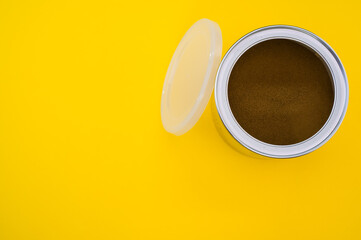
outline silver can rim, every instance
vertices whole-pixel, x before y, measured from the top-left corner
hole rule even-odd
[[[229,49],[222,60],[217,73],[214,93],[217,111],[224,125],[230,134],[241,144],[248,149],[261,155],[274,158],[291,158],[301,156],[316,150],[328,141],[338,129],[345,115],[348,103],[349,93],[347,78],[345,70],[339,58],[335,52],[326,42],[316,35],[304,29],[298,27],[286,25],[272,25],[254,30],[241,38]],[[229,105],[228,96],[228,85],[229,77],[234,65],[244,52],[253,46],[261,42],[273,39],[286,39],[298,42],[309,48],[319,55],[327,66],[332,77],[335,97],[333,107],[330,116],[322,128],[313,136],[301,142],[290,145],[275,145],[263,142],[248,134],[238,123],[234,117]]]

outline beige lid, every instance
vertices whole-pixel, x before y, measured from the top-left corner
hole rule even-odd
[[[201,116],[204,111],[211,96],[214,87],[217,70],[221,60],[222,48],[222,37],[220,28],[217,23],[207,19],[201,19],[194,24],[186,33],[179,44],[171,60],[166,76],[163,88],[161,103],[161,115],[163,126],[167,131],[176,135],[181,135],[188,131],[194,126]]]

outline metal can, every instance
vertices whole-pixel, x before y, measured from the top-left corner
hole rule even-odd
[[[348,88],[347,77],[343,66],[339,58],[330,46],[320,38],[314,34],[306,30],[297,27],[281,25],[275,25],[258,29],[246,35],[237,41],[228,51],[222,61],[218,70],[214,92],[217,111],[224,126],[233,137],[236,140],[244,147],[254,152],[264,156],[276,158],[289,158],[301,156],[317,149],[329,140],[339,127],[345,115],[348,101]],[[272,39],[286,39],[295,41],[309,48],[323,60],[327,67],[331,76],[334,90],[334,99],[333,108],[329,117],[325,124],[315,135],[304,141],[295,144],[287,145],[275,145],[266,143],[258,140],[249,134],[238,124],[233,115],[230,107],[227,93],[229,78],[231,72],[234,65],[244,52],[253,46],[261,42]]]

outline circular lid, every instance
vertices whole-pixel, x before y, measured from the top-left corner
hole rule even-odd
[[[163,88],[161,103],[161,115],[163,126],[167,131],[176,135],[182,135],[193,127],[199,119],[205,109],[213,91],[216,74],[221,59],[222,49],[222,38],[221,31],[217,23],[206,19],[201,19],[194,24],[186,33],[179,44],[171,60],[166,76]]]

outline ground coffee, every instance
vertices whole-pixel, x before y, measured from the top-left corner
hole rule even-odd
[[[265,41],[254,46],[245,52],[236,63],[231,73],[228,86],[228,96],[231,109],[236,120],[245,131],[257,139],[270,144],[285,145],[297,143],[308,139],[321,129],[327,120],[331,112],[334,98],[332,79],[323,61],[311,50],[300,44],[290,40],[279,39]]]

